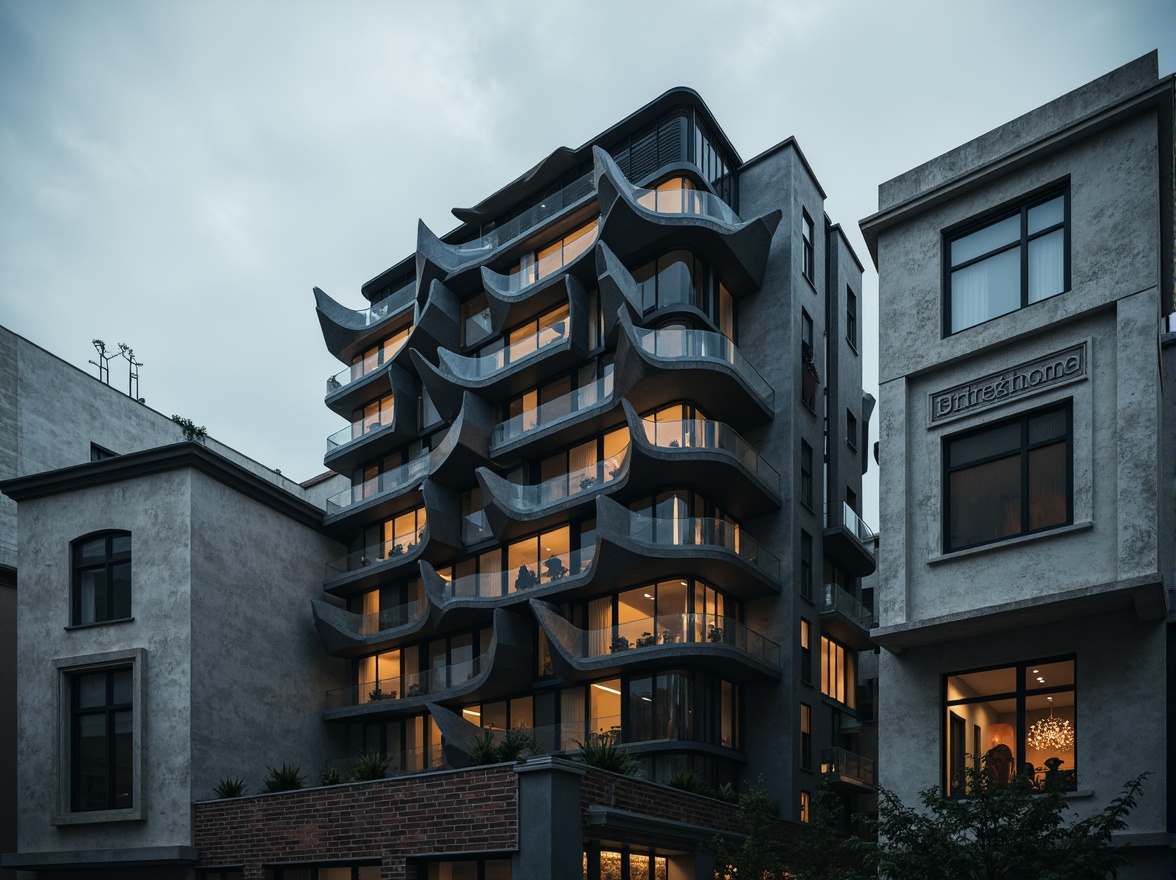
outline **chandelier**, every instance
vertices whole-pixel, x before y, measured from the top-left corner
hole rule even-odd
[[[1073,748],[1075,736],[1072,724],[1066,719],[1054,718],[1052,710],[1053,697],[1049,697],[1050,704],[1050,714],[1048,718],[1038,720],[1028,728],[1026,740],[1028,745],[1035,750],[1044,751],[1069,751]]]

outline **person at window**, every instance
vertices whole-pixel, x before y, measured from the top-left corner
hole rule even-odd
[[[1012,751],[1008,745],[1001,743],[991,748],[987,753],[985,759],[985,768],[991,783],[996,786],[1001,787],[1007,786],[1011,782],[1014,763]]]

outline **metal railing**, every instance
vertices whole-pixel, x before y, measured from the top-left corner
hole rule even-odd
[[[353,422],[329,436],[326,441],[326,448],[327,454],[358,439],[381,429],[391,427],[394,423],[393,410],[390,408],[381,412],[377,418],[366,418]]]
[[[825,528],[842,526],[852,533],[865,547],[868,552],[873,555],[873,543],[875,534],[860,518],[847,502],[843,501],[832,506],[826,505],[825,510]]]
[[[752,539],[737,524],[714,518],[686,517],[653,517],[630,511],[629,537],[638,542],[660,546],[688,546],[715,547],[729,551],[761,571],[772,580],[778,582],[780,575],[780,559]]]
[[[361,484],[353,486],[327,499],[326,504],[326,515],[335,514],[346,508],[386,493],[397,491],[427,472],[430,460],[427,454],[394,469],[380,474],[376,477],[365,481]]]
[[[408,334],[394,346],[383,351],[383,359],[378,362],[376,358],[364,358],[350,365],[327,379],[326,386],[326,395],[331,395],[352,383],[386,366],[394,356],[401,351],[408,340]],[[410,336],[412,328],[408,329]]]
[[[458,359],[453,371],[463,380],[475,380],[487,378],[506,368],[534,356],[549,346],[567,338],[569,321],[565,318],[529,336],[512,343],[497,351],[483,356],[465,357]]]
[[[871,787],[875,785],[875,764],[873,760],[838,747],[821,750],[821,769],[822,773],[834,774],[860,783]]]
[[[709,419],[675,420],[658,420],[643,419],[646,436],[651,443],[661,448],[689,449],[694,448],[723,450],[729,452],[773,491],[779,494],[780,474],[770,465],[729,425]]]
[[[449,598],[495,598],[555,582],[581,573],[589,567],[594,556],[594,543],[582,549],[558,554],[551,554],[539,563],[523,564],[517,569],[483,572],[455,578],[445,584],[444,593]]]
[[[774,404],[774,392],[771,386],[727,337],[713,331],[675,327],[649,329],[635,328],[637,339],[643,350],[659,358],[674,360],[699,360],[725,363],[733,367],[759,397],[770,407]]]
[[[368,309],[356,312],[362,317],[365,326],[370,326],[404,310],[410,304],[415,304],[416,281],[415,279],[392,294],[372,304]]]
[[[463,255],[472,257],[489,252],[512,240],[527,231],[542,224],[567,208],[586,200],[593,195],[592,172],[588,172],[560,190],[544,198],[537,204],[525,210],[515,217],[472,241],[450,246]]]
[[[427,599],[423,597],[409,602],[380,610],[379,612],[353,615],[354,626],[349,627],[351,631],[361,635],[369,635],[419,621],[427,611],[428,605]]]
[[[828,583],[823,586],[821,606],[820,613],[835,612],[853,621],[866,631],[871,628],[873,617],[872,612],[839,585],[835,583]]]
[[[610,398],[613,390],[612,366],[610,364],[604,377],[584,387],[544,403],[496,425],[492,431],[491,446],[498,446],[516,439],[528,432],[538,428],[551,426],[599,404]]]

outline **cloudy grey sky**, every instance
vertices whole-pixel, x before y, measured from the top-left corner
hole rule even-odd
[[[675,84],[700,91],[745,160],[793,134],[828,194],[827,213],[846,228],[864,263],[870,263],[856,223],[875,210],[877,184],[1157,47],[1162,74],[1176,66],[1176,4],[1169,0],[1026,0],[958,3],[939,0],[763,0],[759,2],[526,2],[167,2],[0,0],[0,323],[83,369],[94,354],[90,339],[129,343],[142,363],[140,394],[159,412],[189,416],[218,439],[298,480],[320,472],[326,436],[343,424],[322,405],[325,378],[340,368],[325,351],[313,307],[312,285],[358,309],[360,285],[414,250],[417,217],[440,234],[456,225],[448,209],[474,204],[561,145],[577,146]],[[876,382],[876,275],[867,273],[863,319],[867,382]],[[126,361],[114,360],[111,382],[125,389]]]

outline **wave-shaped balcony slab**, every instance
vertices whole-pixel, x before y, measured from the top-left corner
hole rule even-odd
[[[339,527],[354,525],[360,520],[369,521],[383,519],[414,505],[413,501],[419,498],[419,489],[430,471],[430,457],[421,456],[397,468],[380,474],[376,477],[361,484],[352,486],[327,499],[324,524]]]
[[[582,286],[568,279],[564,285],[569,305],[568,318],[495,354],[479,357],[466,357],[444,348],[437,349],[438,364],[434,365],[425,358],[414,353],[413,363],[442,417],[451,420],[459,412],[461,392],[467,389],[494,403],[518,394],[538,384],[541,378],[570,368],[582,362],[587,355],[589,312],[587,298]]]
[[[582,293],[596,284],[596,262],[593,256],[594,244],[569,262],[542,278],[519,288],[519,275],[504,275],[493,271],[487,267],[481,267],[480,274],[482,288],[486,295],[492,331],[499,334],[505,328],[515,326],[562,303],[570,296]]]
[[[398,714],[411,712],[431,703],[453,700],[490,699],[516,692],[520,681],[530,680],[533,667],[533,631],[529,620],[499,607],[493,611],[493,634],[488,649],[477,658],[477,671],[463,682],[455,685],[438,685],[433,682],[434,670],[398,677],[396,686],[389,681],[363,683],[328,693],[328,707],[324,713],[325,720],[338,720],[373,714]],[[378,689],[380,693],[373,699],[372,694]]]
[[[428,597],[422,599],[407,606],[389,610],[399,612],[396,616],[385,612],[372,615],[354,613],[321,600],[311,600],[315,625],[327,653],[332,656],[347,657],[369,654],[394,646],[397,642],[422,630],[430,622]]]
[[[635,513],[608,497],[600,495],[596,500],[596,520],[598,533],[604,541],[616,544],[616,550],[606,553],[610,566],[623,564],[624,585],[635,585],[685,574],[695,575],[745,600],[778,594],[782,585],[779,559],[742,530],[722,521],[695,522],[692,518],[654,521],[651,529],[650,518]]]
[[[600,298],[604,321],[603,334],[606,340],[611,343],[615,342],[620,327],[619,316],[622,310],[629,315],[631,323],[637,323],[642,313],[642,299],[637,283],[621,261],[604,242],[598,242],[596,249],[596,265]]]
[[[651,662],[703,666],[722,677],[744,682],[780,678],[780,646],[728,618],[692,614],[666,616],[635,622],[638,628],[629,630],[622,625],[598,632],[579,629],[563,618],[554,605],[533,597],[528,604],[558,657],[553,657],[554,672],[567,680],[579,680],[623,673],[626,668]],[[648,631],[638,634],[641,625],[648,625]],[[672,641],[670,636],[675,630],[677,635]]]
[[[645,412],[688,398],[714,418],[742,429],[770,422],[774,412],[774,390],[727,338],[715,332],[677,328],[648,329],[636,327],[623,307],[618,312],[619,331],[615,361],[615,393],[630,401],[638,411]]]
[[[626,488],[633,495],[667,485],[691,485],[738,519],[749,519],[781,507],[780,476],[730,425],[713,420],[667,421],[655,422],[642,419],[627,399],[621,401],[632,440],[632,474]]]
[[[613,373],[610,365],[605,376],[597,381],[495,425],[491,437],[490,452],[495,461],[503,466],[508,466],[520,460],[537,458],[549,451],[564,447],[579,438],[600,434],[617,426],[618,420],[617,408],[619,397],[613,393]]]
[[[629,183],[610,156],[598,147],[594,147],[595,181],[601,213],[600,238],[624,261],[672,247],[685,247],[697,251],[723,279],[728,289],[736,298],[752,293],[762,285],[772,238],[783,214],[778,209],[753,220],[733,223],[704,213],[660,213],[638,204],[639,191]],[[701,205],[717,197],[700,191],[698,195]]]
[[[505,479],[487,468],[480,468],[475,472],[482,491],[485,513],[491,529],[498,541],[506,540],[568,520],[574,512],[590,506],[598,494],[623,490],[630,476],[630,455],[627,449],[615,458],[599,461],[588,468],[534,485],[520,485]]]
[[[316,286],[313,290],[316,302],[316,309],[327,349],[334,356],[344,363],[350,363],[353,357],[375,340],[390,333],[396,327],[412,321],[415,310],[415,295],[412,287],[405,288],[365,310],[357,311],[343,306]]]
[[[476,469],[489,464],[489,442],[497,416],[497,410],[476,394],[467,391],[462,394],[462,405],[446,432],[430,453],[430,475],[434,481],[457,490],[469,488],[470,476]]]
[[[337,472],[346,474],[363,462],[379,456],[383,452],[414,439],[417,433],[417,382],[409,373],[393,362],[381,369],[386,376],[393,398],[391,423],[383,424],[375,423],[365,431],[362,419],[328,437],[324,465]]]
[[[425,512],[425,524],[415,545],[410,542],[390,542],[360,549],[327,563],[324,590],[334,594],[349,594],[400,577],[411,577],[419,571],[418,562],[422,559],[435,563],[450,559],[462,548],[461,531],[460,498],[455,492],[427,478],[421,485],[420,494]]]

